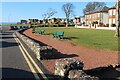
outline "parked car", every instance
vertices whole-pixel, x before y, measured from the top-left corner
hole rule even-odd
[[[29,27],[30,26],[26,26],[27,30]]]
[[[18,27],[21,29],[23,29],[23,27],[21,26]]]
[[[15,30],[15,27],[14,26],[10,26],[9,29],[10,30]]]
[[[23,26],[23,29],[28,29],[28,26]]]
[[[18,26],[14,26],[15,30],[18,30],[19,29]]]

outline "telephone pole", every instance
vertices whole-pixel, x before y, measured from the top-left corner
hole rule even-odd
[[[116,37],[120,37],[119,31],[120,25],[120,24],[119,20],[120,22],[119,17],[119,0],[116,0],[116,30],[115,35]]]

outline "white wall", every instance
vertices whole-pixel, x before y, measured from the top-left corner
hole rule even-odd
[[[108,18],[108,13],[103,13],[103,22],[104,24],[108,24],[109,23]]]
[[[110,17],[109,22],[109,27],[111,27],[112,23],[112,19]]]

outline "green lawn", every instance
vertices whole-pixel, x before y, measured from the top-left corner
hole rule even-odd
[[[118,51],[118,40],[115,36],[114,38],[115,31],[108,30],[104,30],[88,29],[82,29],[72,28],[68,28],[52,27],[41,27],[43,28],[36,28],[36,32],[40,31],[38,30],[41,29],[45,29],[45,34],[52,34],[56,32],[57,31],[64,31],[65,33],[64,37],[67,39],[71,40],[74,44],[76,44],[92,48],[100,49],[105,50]]]

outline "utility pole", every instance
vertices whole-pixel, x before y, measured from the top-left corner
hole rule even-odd
[[[115,35],[116,37],[120,37],[119,31],[120,25],[118,24],[120,24],[119,20],[120,22],[119,17],[119,0],[116,0],[116,30]]]

